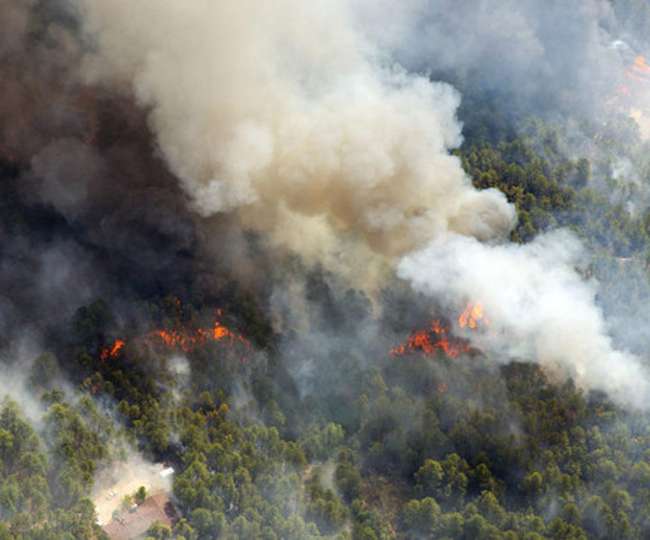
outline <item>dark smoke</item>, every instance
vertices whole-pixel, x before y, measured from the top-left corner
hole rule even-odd
[[[106,88],[84,85],[78,76],[84,45],[78,37],[76,18],[64,2],[1,1],[0,16],[4,23],[0,51],[3,73],[0,83],[3,98],[0,104],[0,183],[2,212],[0,216],[0,285],[3,291],[0,306],[0,324],[4,340],[12,340],[27,325],[39,334],[55,335],[78,308],[101,297],[117,307],[132,301],[174,294],[184,298],[233,296],[235,266],[238,280],[253,292],[257,284],[248,268],[255,265],[253,252],[262,253],[231,219],[196,220],[177,182],[159,157],[145,114],[127,94],[120,95]],[[211,241],[215,235],[219,237],[218,245]]]

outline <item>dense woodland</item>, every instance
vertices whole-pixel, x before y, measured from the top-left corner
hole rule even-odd
[[[99,361],[99,351],[122,331],[102,298],[79,310],[66,324],[67,333],[56,349],[35,359],[27,382],[35,403],[4,402],[0,415],[0,539],[53,539],[102,538],[89,497],[95,472],[136,447],[152,460],[171,462],[177,469],[172,492],[181,517],[173,530],[153,526],[149,537],[161,539],[259,538],[268,539],[343,538],[364,539],[415,538],[518,539],[641,538],[650,536],[650,417],[619,411],[603,396],[578,390],[572,382],[556,383],[537,366],[515,360],[502,367],[480,353],[457,359],[378,355],[362,365],[342,352],[328,357],[328,371],[344,373],[325,394],[303,396],[296,390],[277,347],[281,336],[274,335],[260,305],[244,297],[233,297],[227,307],[258,353],[214,342],[188,354],[191,371],[181,378],[165,356],[130,345],[114,359]],[[625,180],[603,175],[608,163],[562,157],[562,127],[532,119],[521,136],[483,137],[473,118],[467,118],[468,136],[458,155],[478,187],[499,187],[517,207],[520,220],[511,240],[524,243],[542,231],[559,225],[573,228],[593,250],[593,271],[605,282],[628,270],[615,262],[623,257],[638,268],[639,291],[646,287],[650,213],[626,210]],[[170,294],[146,298],[138,305],[155,325],[199,324],[208,308],[197,301],[180,303]],[[623,117],[619,126],[585,126],[593,140],[628,137],[642,148],[633,126]],[[42,219],[6,202],[2,216],[5,227],[30,228],[30,221]],[[621,191],[621,204],[612,204],[604,189]],[[242,406],[242,387],[249,395]]]
[[[622,410],[596,391],[588,393],[520,358],[492,358],[478,351],[453,359],[414,354],[393,358],[389,347],[409,333],[401,327],[375,347],[350,348],[345,342],[312,353],[320,388],[306,391],[293,377],[302,349],[287,354],[287,336],[274,332],[264,297],[233,285],[229,294],[207,299],[190,286],[181,292],[156,284],[133,299],[129,308],[137,325],[128,324],[107,298],[95,298],[61,323],[62,332],[47,337],[43,353],[36,356],[19,384],[25,384],[24,400],[7,399],[0,403],[0,540],[53,540],[104,539],[90,497],[96,473],[133,452],[174,466],[173,498],[180,518],[173,528],[153,525],[147,538],[186,540],[232,539],[297,540],[323,538],[361,540],[416,539],[626,539],[650,537],[650,415]],[[463,90],[464,143],[455,153],[477,188],[498,187],[517,208],[518,222],[510,240],[524,244],[542,232],[561,226],[573,230],[586,245],[585,277],[599,280],[601,306],[624,305],[650,298],[650,145],[642,141],[636,124],[625,113],[581,121],[503,111],[504,96],[482,94],[480,87]],[[0,162],[0,228],[7,234],[39,236],[46,243],[50,232],[66,226],[53,209],[24,203],[18,191],[21,170],[9,160]],[[209,324],[215,308],[223,309],[225,324],[248,342],[212,341],[185,353],[189,365],[180,370],[171,352],[140,345],[136,338],[155,328],[197,328]],[[337,328],[351,328],[370,317],[369,301],[361,291],[347,290],[343,307],[336,305],[322,270],[314,269],[308,278],[316,305],[336,314]],[[386,290],[382,300],[397,320],[409,310],[409,301],[393,304],[396,293]],[[650,26],[650,12],[640,0],[639,15],[628,21],[639,33]],[[101,351],[120,337],[128,344],[113,357],[102,360]],[[641,337],[630,346],[648,361],[649,344]],[[615,341],[626,330],[611,324]],[[7,371],[16,371],[16,363],[8,362]],[[621,171],[621,158],[630,166]]]

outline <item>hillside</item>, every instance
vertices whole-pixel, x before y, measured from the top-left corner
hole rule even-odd
[[[644,2],[582,0],[575,6],[530,0],[487,9],[481,3],[336,1],[312,6],[289,0],[270,7],[248,2],[190,3],[108,0],[0,2],[0,274],[0,540],[152,539],[201,540],[641,539],[650,537],[650,342],[647,307],[650,297],[650,145],[644,125],[650,116],[650,67],[644,59],[650,10]]]

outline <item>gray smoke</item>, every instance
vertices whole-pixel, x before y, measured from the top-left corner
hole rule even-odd
[[[532,359],[576,378],[584,386],[604,390],[624,405],[645,406],[646,378],[637,357],[615,350],[607,336],[605,319],[594,303],[595,288],[574,269],[581,249],[575,238],[563,233],[547,235],[523,247],[497,243],[514,225],[514,211],[500,192],[475,190],[450,151],[461,143],[460,126],[454,115],[460,98],[451,87],[408,72],[392,63],[396,58],[409,68],[453,74],[499,90],[515,90],[532,102],[549,96],[566,108],[577,98],[588,109],[613,87],[611,74],[623,64],[617,51],[609,47],[615,22],[607,3],[588,0],[570,6],[562,2],[472,2],[461,5],[440,0],[415,0],[401,4],[336,1],[312,4],[285,0],[266,6],[253,1],[198,2],[76,0],[94,51],[85,57],[85,79],[131,92],[147,111],[161,151],[200,216],[235,214],[242,226],[267,234],[273,243],[365,281],[380,277],[385,262],[397,263],[399,275],[418,289],[458,307],[470,299],[482,302],[494,323],[491,333],[477,338],[485,348],[502,352],[505,362],[513,355]]]
[[[5,294],[0,300],[0,327],[10,335],[31,319],[40,327],[49,311],[67,317],[96,296],[145,296],[165,291],[206,293],[228,288],[219,272],[225,269],[247,285],[267,280],[265,251],[294,252],[369,289],[377,289],[394,269],[416,289],[458,308],[470,300],[483,302],[493,324],[488,332],[471,337],[507,362],[513,356],[534,360],[576,378],[587,387],[605,390],[621,403],[642,407],[647,379],[637,357],[613,348],[604,317],[594,303],[595,286],[574,269],[582,251],[574,237],[553,233],[522,247],[501,242],[515,222],[514,210],[496,190],[476,191],[451,151],[462,143],[461,125],[456,117],[461,95],[448,84],[430,80],[437,74],[471,92],[493,91],[517,95],[532,111],[579,106],[585,111],[596,111],[626,63],[611,42],[625,29],[607,2],[451,2],[444,0],[409,0],[400,4],[360,0],[307,3],[283,0],[265,6],[251,0],[179,3],[171,0],[72,0],[68,3],[0,0],[0,14],[8,29],[0,38],[3,67],[0,139],[0,165],[12,164],[11,198],[38,214],[29,218],[44,229],[35,236],[15,225],[0,224],[4,253],[0,274]],[[301,324],[307,288],[299,277],[285,290],[270,293],[270,301],[294,329]],[[324,309],[322,319],[334,327],[303,339],[306,350],[343,332]],[[363,317],[359,335],[380,331]],[[70,4],[78,11],[84,38],[80,39]],[[261,239],[258,251],[248,242],[251,229]]]
[[[563,230],[537,237],[533,242],[524,245],[506,244],[490,246],[466,237],[452,236],[440,240],[401,261],[398,272],[401,277],[412,282],[416,289],[459,306],[462,301],[480,301],[490,319],[490,327],[483,333],[471,333],[471,339],[498,361],[507,362],[512,358],[532,358],[550,370],[572,377],[583,387],[603,390],[620,403],[635,407],[648,407],[648,375],[639,358],[630,353],[616,350],[607,334],[607,328],[602,312],[595,306],[596,284],[585,280],[576,270],[585,259],[585,253],[577,239]]]
[[[477,192],[449,150],[461,142],[460,127],[454,116],[459,97],[453,89],[380,62],[380,50],[357,29],[350,2],[339,1],[309,5],[287,0],[264,7],[255,2],[194,3],[180,7],[174,2],[106,2],[98,0],[79,0],[86,29],[96,42],[97,52],[86,59],[87,79],[127,85],[151,112],[150,120],[162,152],[201,216],[236,210],[244,226],[269,233],[274,241],[315,260],[332,262],[350,257],[344,246],[392,256],[402,254],[449,230],[486,239],[509,232],[515,215],[502,194],[490,190]]]
[[[411,69],[429,71],[450,77],[461,83],[466,90],[476,89],[478,93],[500,92],[525,105],[525,113],[563,109],[575,113],[577,109],[592,112],[601,105],[604,97],[612,93],[623,74],[624,58],[610,43],[624,32],[609,2],[601,0],[562,1],[512,0],[501,1],[475,0],[459,3],[452,0],[408,0],[397,5],[385,0],[379,1],[357,0],[358,14],[370,34],[382,43],[389,53]],[[515,105],[512,101],[504,109]]]

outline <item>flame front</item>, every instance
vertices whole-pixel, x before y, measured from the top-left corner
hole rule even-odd
[[[635,59],[633,65],[629,68],[627,73],[631,78],[638,77],[642,80],[648,80],[648,75],[650,75],[650,65],[648,65],[644,56],[639,55]]]
[[[164,329],[156,330],[150,333],[145,336],[146,341],[154,344],[158,343],[163,345],[168,348],[175,348],[180,349],[185,352],[191,352],[197,348],[204,346],[211,341],[217,342],[219,341],[228,340],[230,344],[239,343],[243,345],[247,348],[250,348],[250,342],[240,335],[233,332],[225,326],[219,321],[215,321],[213,327],[209,328],[199,328],[193,331],[188,330],[183,328],[179,330],[175,329],[168,330]]]
[[[489,321],[485,315],[482,304],[478,303],[473,304],[469,303],[465,309],[458,318],[458,323],[461,328],[469,328],[473,330],[478,328],[480,324],[489,325]]]
[[[625,100],[623,105],[631,100],[633,101],[642,95],[645,95],[650,84],[650,66],[647,62],[644,56],[639,55],[635,59],[633,63],[626,69],[624,74],[626,81],[618,85],[615,95],[610,99],[610,103],[622,105],[616,98]]]
[[[644,141],[650,139],[650,66],[644,56],[638,55],[631,64],[626,67],[622,78],[617,85],[615,91],[605,102],[605,106],[612,108],[620,113],[625,114],[634,120],[639,128],[641,137]]]
[[[429,329],[412,332],[405,342],[391,349],[390,353],[392,357],[402,356],[413,353],[419,352],[427,356],[434,356],[441,350],[448,358],[456,358],[462,354],[470,352],[471,348],[469,342],[465,339],[450,335],[449,327],[443,324],[441,320],[435,319]],[[489,326],[489,321],[485,314],[482,304],[478,303],[469,303],[457,319],[458,326],[463,329],[477,330],[482,326]]]
[[[465,340],[449,336],[448,328],[442,324],[440,320],[434,320],[431,324],[430,328],[426,330],[415,331],[410,335],[405,343],[393,348],[390,352],[391,356],[396,357],[416,352],[420,352],[428,356],[435,356],[438,351],[442,351],[448,358],[457,358],[460,354],[465,353],[470,351],[469,343]]]
[[[123,339],[116,339],[111,347],[107,347],[103,348],[100,354],[100,360],[104,361],[117,358],[121,350],[125,347],[126,343]]]
[[[219,320],[215,320],[211,327],[201,327],[194,329],[182,327],[167,329],[157,329],[135,339],[151,346],[162,346],[169,349],[179,349],[187,353],[191,352],[211,342],[228,342],[230,346],[237,344],[243,345],[247,349],[251,348],[250,342],[241,335],[232,331]],[[112,345],[103,348],[100,353],[100,359],[104,361],[117,358],[122,350],[126,345],[126,341],[122,339],[116,339]],[[217,310],[217,317],[221,316],[221,311]]]

